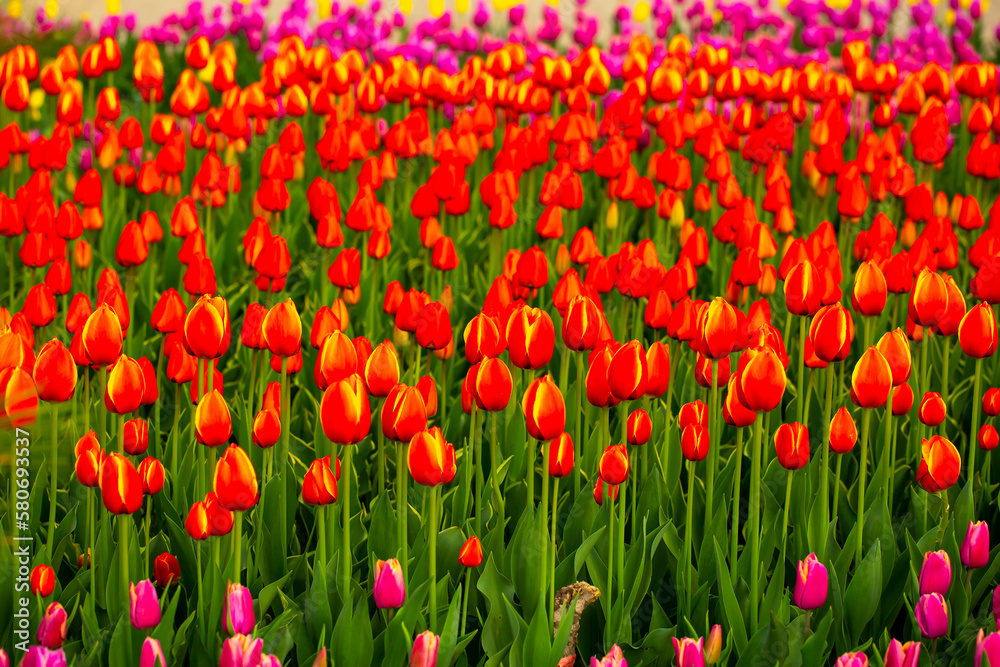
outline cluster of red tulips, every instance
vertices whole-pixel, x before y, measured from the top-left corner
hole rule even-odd
[[[12,454],[1,493],[4,537],[32,545],[28,633],[21,637],[19,598],[2,603],[0,665],[129,664],[326,665],[574,664],[751,664],[868,665],[867,651],[890,667],[953,664],[1000,664],[999,593],[989,602],[1000,568],[987,528],[997,522],[997,355],[1000,294],[1000,97],[993,65],[966,63],[902,72],[854,41],[833,64],[763,71],[735,64],[728,50],[673,37],[665,49],[636,36],[614,78],[595,47],[530,63],[518,42],[464,58],[456,71],[284,38],[277,55],[249,69],[239,43],[199,35],[180,50],[105,38],[81,51],[68,44],[50,58],[23,44],[0,56],[0,168],[8,174],[0,203],[0,232],[10,247],[4,310],[0,310],[0,406]],[[0,566],[16,573],[16,553],[9,547]],[[132,64],[132,87],[118,70]]]

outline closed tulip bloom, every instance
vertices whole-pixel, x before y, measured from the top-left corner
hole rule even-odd
[[[33,568],[29,578],[30,588],[33,595],[37,595],[43,597],[48,597],[53,593],[55,585],[55,577],[53,569],[49,565],[39,564]]]
[[[991,633],[987,636],[982,628],[977,635],[975,649],[974,667],[981,667],[983,664],[983,657],[986,657],[989,665],[1000,664],[1000,632]]]
[[[408,467],[411,475],[416,482],[422,485],[431,487],[452,482],[456,471],[456,464],[454,446],[446,441],[439,427],[435,426],[428,430],[419,432],[412,437],[408,450]]]
[[[648,370],[645,352],[641,342],[636,339],[621,346],[614,354],[608,367],[608,384],[612,395],[619,400],[636,400],[645,394],[647,385]]]
[[[107,389],[105,395],[105,404],[109,411],[119,414],[125,414],[133,412],[140,407],[145,386],[144,379],[141,366],[133,359],[125,355],[121,355],[112,367],[107,380]]]
[[[417,389],[400,383],[387,396],[380,415],[383,432],[385,437],[398,442],[409,442],[413,436],[427,428],[427,420],[426,407],[422,396]]]
[[[912,368],[912,362],[909,341],[903,329],[898,328],[883,335],[877,345],[879,351],[889,364],[892,374],[892,383],[894,387],[902,385],[909,379]]]
[[[704,651],[704,640],[700,637],[696,640],[689,638],[677,639],[675,636],[672,640],[675,652],[675,658],[677,667],[704,667],[706,664],[706,659]]]
[[[68,665],[64,649],[49,649],[40,645],[35,645],[27,647],[27,651],[19,664],[22,667],[65,667]],[[0,648],[0,663],[5,667],[10,663],[4,664],[6,658],[6,654]]]
[[[497,412],[506,408],[510,400],[513,387],[510,371],[502,360],[494,358],[487,358],[474,366],[469,370],[470,375],[474,373],[475,380],[474,387],[474,395],[478,407],[489,412]]]
[[[140,658],[140,667],[167,667],[166,659],[159,640],[147,636],[144,641],[141,651]]]
[[[628,444],[635,445],[643,445],[647,443],[651,437],[652,433],[652,422],[645,410],[639,409],[632,411],[628,418],[626,432]]]
[[[952,580],[952,570],[949,556],[944,550],[925,553],[919,577],[919,588],[921,596],[931,593],[947,594]]]
[[[269,351],[273,354],[280,357],[290,357],[295,355],[300,351],[302,331],[301,320],[294,302],[290,298],[271,307],[264,319],[262,325],[262,335]]]
[[[101,303],[89,316],[82,330],[82,339],[85,352],[91,363],[96,366],[107,366],[116,361],[122,352],[123,334],[120,321],[114,310],[106,303]]]
[[[163,488],[165,480],[165,471],[162,463],[154,457],[149,456],[143,459],[137,471],[139,475],[141,482],[143,494],[148,495],[155,495],[161,492]]]
[[[164,552],[155,558],[154,563],[154,576],[157,584],[162,587],[166,588],[179,582],[181,574],[179,564],[175,556],[169,553]]]
[[[211,536],[211,530],[205,503],[202,501],[196,501],[191,507],[185,522],[185,530],[191,538],[198,541],[206,539]]]
[[[986,390],[983,397],[982,404],[983,412],[988,416],[995,416],[1000,415],[1000,389],[994,387]]]
[[[820,271],[812,262],[805,260],[793,266],[785,278],[784,291],[787,310],[791,313],[800,316],[812,316],[817,312],[822,304],[824,289],[824,280]]]
[[[551,477],[560,478],[568,476],[572,471],[574,464],[574,446],[570,435],[566,433],[562,433],[548,444],[548,472]]]
[[[253,507],[257,502],[259,495],[257,478],[253,466],[244,450],[238,445],[233,444],[226,448],[216,467],[213,487],[220,505],[225,509],[235,512],[245,511]]]
[[[59,602],[53,602],[48,605],[42,618],[39,622],[36,638],[38,644],[52,650],[61,648],[65,642],[66,636],[67,613]]]
[[[745,321],[741,313],[721,297],[716,297],[709,304],[700,318],[698,348],[703,355],[711,359],[716,360],[726,357],[732,352],[739,349],[741,336],[745,341],[746,333],[740,331],[741,327],[745,329]]]
[[[977,437],[977,441],[979,448],[985,451],[991,451],[997,448],[1000,443],[1000,435],[992,424],[984,424],[980,429]]]
[[[858,434],[855,422],[849,410],[845,407],[841,407],[831,420],[829,445],[831,450],[838,454],[846,454],[852,450],[857,441]]]
[[[920,641],[915,641],[902,643],[895,639],[891,639],[884,658],[884,667],[918,667],[921,645]]]
[[[992,603],[994,615],[994,619],[1000,619],[1000,586],[997,586],[993,592],[992,599]],[[998,631],[1000,631],[1000,620],[997,620]]]
[[[243,318],[243,322],[241,330],[241,344],[245,347],[255,350],[267,349],[263,336],[262,328],[264,319],[268,315],[268,310],[262,305],[256,302],[249,304]]]
[[[227,403],[218,389],[214,389],[203,395],[199,402],[195,415],[195,429],[197,441],[211,447],[217,447],[227,444],[232,434],[232,424],[231,415]]]
[[[509,351],[511,363],[522,369],[529,370],[543,367],[550,361],[554,350],[555,334],[553,322],[547,312],[538,308],[523,307],[514,311],[507,323],[505,337]]]
[[[603,408],[615,406],[620,401],[611,392],[609,381],[609,366],[618,347],[617,343],[612,342],[601,345],[589,354],[587,375],[585,379],[587,400],[594,406]]]
[[[99,482],[100,466],[104,458],[104,453],[99,444],[93,429],[80,438],[75,447],[74,453],[76,457],[75,474],[82,485],[89,488],[97,486]]]
[[[410,657],[409,667],[436,667],[439,642],[439,637],[435,635],[430,631],[424,631],[415,638]]]
[[[813,342],[814,352],[819,359],[827,363],[844,360],[848,355],[854,336],[854,325],[850,312],[838,302],[820,309],[813,318],[809,331],[809,335]]]
[[[944,400],[938,392],[927,392],[924,396],[919,407],[918,416],[921,423],[925,425],[934,427],[940,425],[944,420],[946,416],[946,406]]]
[[[935,639],[945,636],[948,631],[949,621],[947,604],[941,593],[922,594],[915,608],[915,616],[918,627],[923,637],[927,639]]]
[[[985,522],[974,522],[970,521],[966,535],[961,545],[961,559],[964,566],[969,569],[986,567],[989,563],[990,559],[989,529]]]
[[[124,423],[124,434],[123,439],[125,452],[130,455],[137,456],[145,453],[148,446],[148,426],[143,419],[137,418],[129,420]]]
[[[546,375],[536,379],[528,386],[523,395],[521,404],[525,417],[528,434],[535,439],[545,441],[554,439],[565,430],[566,414],[565,405],[562,394],[550,375]]]
[[[810,553],[806,558],[798,563],[795,586],[793,594],[793,603],[802,610],[813,610],[821,607],[825,604],[828,592],[829,578],[827,568],[820,562],[814,553]]]
[[[610,651],[602,658],[599,661],[596,656],[591,658],[590,667],[628,667],[622,651],[619,646],[613,645]],[[687,663],[678,662],[678,667],[688,667]],[[677,656],[679,661],[684,652],[678,652]],[[685,639],[685,642],[693,642],[693,640]],[[675,638],[675,649],[678,644]]]
[[[280,438],[281,430],[280,418],[274,410],[268,408],[264,408],[258,412],[254,420],[251,434],[253,443],[257,446],[263,448],[269,448],[275,445]]]
[[[780,359],[776,353],[769,348],[760,347],[748,349],[741,358],[739,366],[739,380],[737,384],[738,395],[741,403],[751,410],[758,413],[769,412],[780,404],[785,387],[785,372]]]
[[[183,329],[185,346],[192,355],[200,359],[219,358],[228,348],[230,340],[230,329],[228,303],[221,297],[210,297],[203,294],[197,303],[192,307],[185,320]]]
[[[357,350],[350,338],[341,331],[335,331],[324,339],[316,362],[317,366],[317,376],[322,379],[325,384],[323,388],[350,377],[363,370],[363,365],[360,369]]]
[[[101,465],[100,472],[100,485],[103,503],[108,511],[114,514],[132,514],[140,508],[143,499],[141,480],[136,469],[130,460],[117,453],[110,453]]]
[[[36,358],[32,375],[35,383],[36,390],[40,399],[49,402],[65,402],[73,396],[77,379],[77,372],[76,365],[70,352],[60,340],[54,339],[43,345]]]
[[[485,357],[496,357],[505,349],[505,341],[494,319],[485,313],[479,313],[469,322],[464,331],[465,355],[467,361],[471,364],[477,363]]]
[[[356,444],[367,436],[371,427],[371,410],[368,396],[363,380],[356,374],[331,384],[325,391],[320,406],[320,413],[323,429],[328,439],[337,444],[345,445]],[[383,424],[385,423],[388,400],[387,406],[383,408]]]
[[[151,581],[144,580],[137,583],[130,584],[129,596],[130,602],[130,619],[134,629],[143,630],[156,627],[161,619],[161,614],[158,597],[155,587]]]
[[[929,268],[924,268],[915,278],[909,301],[908,310],[910,319],[915,323],[923,327],[936,326],[944,319],[948,311],[949,295],[947,284],[942,276]]]
[[[914,402],[914,395],[912,389],[909,384],[905,383],[894,388],[892,394],[892,412],[894,416],[900,416],[908,414]]]
[[[444,305],[439,302],[430,302],[422,307],[417,313],[415,333],[417,344],[426,349],[433,350],[444,349],[452,340],[452,333],[450,317]]]
[[[219,661],[219,667],[254,667],[258,665],[263,666],[263,640],[259,638],[254,638],[244,634],[237,634],[226,639],[223,643],[221,655]]]
[[[601,339],[604,318],[599,307],[588,295],[578,295],[571,300],[568,306],[563,320],[562,335],[565,344],[573,351],[593,350]]]
[[[922,458],[917,471],[917,480],[928,492],[933,493],[948,489],[957,482],[961,468],[961,458],[955,446],[948,440],[937,434],[928,439],[922,440]]]
[[[670,382],[670,365],[669,348],[659,341],[655,341],[646,349],[647,371],[647,383],[646,396],[653,398],[660,398],[668,391]]]
[[[367,360],[364,367],[364,378],[368,391],[373,397],[385,398],[399,382],[400,374],[398,359],[395,349],[390,342],[384,341],[376,346]]]
[[[870,346],[863,354],[855,366],[852,375],[852,395],[856,404],[860,407],[870,409],[884,406],[889,397],[892,386],[892,370],[888,363],[875,346]]]
[[[304,502],[313,505],[321,506],[333,503],[337,500],[337,480],[330,467],[330,455],[313,461],[305,474],[302,485],[302,497]]]
[[[958,329],[959,343],[964,353],[968,356],[978,359],[992,356],[996,352],[998,344],[998,333],[996,320],[990,304],[984,302],[976,305],[966,313],[962,319]]]
[[[223,600],[222,627],[229,635],[248,635],[253,632],[256,622],[253,606],[253,598],[249,589],[237,583],[229,582]]]
[[[458,559],[460,564],[464,567],[471,568],[477,567],[482,563],[483,559],[482,545],[478,537],[472,536],[465,541],[460,550]]]
[[[723,417],[727,424],[739,428],[744,428],[753,424],[757,417],[757,413],[749,409],[739,401],[736,385],[739,379],[737,375],[732,375],[729,380],[728,385],[728,391],[723,403]]]
[[[682,430],[681,439],[682,452],[685,459],[689,461],[698,462],[703,460],[708,456],[710,442],[708,429],[700,424],[692,423],[687,426]]]
[[[797,470],[809,463],[809,451],[808,430],[805,425],[796,422],[783,424],[779,426],[774,436],[777,459],[782,466],[788,470]]]
[[[625,444],[609,445],[602,454],[599,464],[599,474],[601,479],[607,483],[616,486],[627,480],[629,469],[629,456]]]
[[[862,263],[856,272],[852,294],[852,307],[856,312],[865,317],[874,317],[880,315],[884,309],[887,299],[887,281],[876,261],[870,260]]]
[[[154,330],[163,333],[174,333],[182,330],[186,314],[186,305],[176,289],[170,288],[163,292],[153,309],[151,317],[151,325]]]
[[[868,658],[864,653],[858,652],[848,652],[838,657],[834,667],[868,667]]]
[[[375,566],[374,581],[372,591],[373,598],[378,609],[399,609],[406,600],[406,589],[401,566],[397,559],[389,559],[388,561],[378,560]]]
[[[359,250],[352,248],[344,248],[337,256],[329,268],[328,277],[333,285],[346,289],[352,289],[358,285],[360,281],[361,259]]]

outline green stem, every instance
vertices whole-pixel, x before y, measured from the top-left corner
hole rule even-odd
[[[684,561],[686,596],[685,595],[687,613],[690,617],[693,595],[693,579],[691,561],[691,555],[693,547],[693,511],[695,492],[695,464],[689,460],[687,464],[688,476],[688,484],[685,531],[684,540]]]
[[[51,403],[52,417],[52,434],[49,449],[50,466],[49,507],[48,533],[47,540],[49,557],[51,561],[55,548],[54,536],[56,521],[57,495],[58,485],[58,459],[57,454],[58,432],[58,403]]]
[[[713,518],[714,490],[718,464],[719,446],[721,439],[718,432],[719,399],[718,372],[719,360],[712,360],[711,383],[709,394],[708,418],[709,422],[709,441],[704,522],[704,529],[705,535],[709,535]]]
[[[969,442],[969,461],[967,473],[967,479],[971,481],[975,479],[975,469],[976,451],[978,447],[978,434],[981,405],[980,391],[981,387],[982,359],[978,358],[975,362],[974,380],[973,387],[973,400],[971,408],[971,426]],[[976,495],[973,492],[973,500]]]
[[[242,531],[243,513],[237,510],[234,514],[234,525],[232,543],[233,555],[234,563],[232,581],[236,583],[241,583],[242,569],[241,562],[242,540]]]
[[[351,539],[350,535],[351,529],[350,523],[351,519],[351,487],[353,446],[346,444],[343,448],[343,468],[342,472],[343,504],[343,534],[341,551],[342,555],[342,570],[341,574],[342,586],[342,599],[348,602],[352,599],[351,582],[352,558]]]
[[[407,581],[408,565],[408,541],[407,518],[408,513],[407,482],[406,453],[407,444],[400,442],[397,446],[396,479],[398,534],[399,543],[400,561],[404,574],[404,581]]]
[[[859,466],[858,495],[858,518],[856,534],[856,565],[859,566],[863,558],[863,543],[865,500],[865,489],[867,468],[868,446],[868,440],[871,416],[871,410],[865,409],[862,420],[862,436]]]
[[[549,575],[548,580],[550,589],[549,594],[551,608],[550,611],[550,618],[554,618],[555,582],[554,578],[557,544],[557,526],[559,494],[559,484],[560,478],[556,477],[553,480],[552,509],[551,524],[551,550],[549,556]]]
[[[144,579],[149,579],[149,563],[151,555],[150,532],[152,509],[152,496],[148,495],[146,501],[146,509],[143,521],[145,552],[145,556],[142,560],[143,564]]]
[[[579,497],[583,469],[581,455],[584,434],[582,428],[582,393],[585,382],[585,378],[583,369],[584,355],[578,352],[576,356],[576,367],[577,371],[575,399],[576,399],[574,454],[575,468],[572,474],[573,478],[573,499]]]
[[[129,586],[130,580],[129,576],[128,547],[128,526],[126,522],[132,519],[130,514],[122,514],[118,516],[119,530],[120,579],[121,587],[120,595],[122,596],[123,608],[127,613],[129,607],[129,601],[130,595]]]
[[[826,381],[826,392],[824,408],[824,439],[822,445],[823,451],[822,458],[820,486],[820,500],[823,533],[819,547],[820,559],[824,559],[826,554],[826,540],[830,518],[829,497],[830,439],[832,430],[834,381],[835,369],[829,365],[824,370]]]
[[[429,513],[429,568],[431,585],[430,590],[430,626],[433,630],[436,626],[437,614],[437,543],[439,524],[440,487],[434,486],[431,490],[431,505]]]
[[[740,504],[743,450],[743,428],[737,428],[736,461],[736,468],[733,483],[733,507],[730,548],[730,574],[732,582],[736,580],[738,542],[739,534]]]
[[[749,509],[750,517],[750,546],[751,554],[750,559],[751,577],[750,586],[751,636],[758,631],[759,581],[760,512],[761,454],[762,428],[762,415],[758,414],[754,424],[754,441],[751,460],[751,474],[750,505]]]
[[[382,495],[385,489],[386,465],[385,454],[385,438],[384,433],[381,427],[377,425],[376,429],[378,433],[378,449],[377,456],[378,460],[377,475],[379,496]],[[378,407],[376,414],[383,408]]]
[[[799,423],[804,423],[805,417],[804,412],[805,400],[804,391],[805,373],[804,369],[805,349],[807,334],[807,318],[803,317],[799,317],[799,336],[800,352],[798,360],[797,392],[796,401],[798,420]]]
[[[529,436],[526,440],[526,470],[527,496],[527,505],[534,508],[535,498],[535,464],[537,456],[537,452],[535,440]]]
[[[838,455],[834,476],[834,490],[832,512],[831,522],[835,523],[838,517],[839,499],[841,484],[841,472],[844,455]]]
[[[95,492],[100,493],[96,490],[87,492],[87,509],[89,529],[89,550],[90,592],[92,601],[96,603],[96,558],[97,520],[94,506],[95,504]]]
[[[791,503],[792,484],[793,480],[792,475],[792,471],[788,469],[787,474],[785,498],[785,505],[783,514],[782,541],[781,560],[780,558],[779,567],[784,567],[785,557],[787,553],[788,529],[788,522]]]
[[[613,620],[613,598],[615,561],[614,556],[614,547],[616,539],[615,524],[615,493],[614,488],[611,484],[607,484],[607,493],[605,496],[609,504],[608,556],[607,595],[608,604],[607,625],[608,643],[612,643],[615,638],[615,634]],[[599,483],[604,484],[601,480]]]
[[[473,500],[473,507],[475,531],[477,536],[481,535],[481,510],[480,506],[484,485],[484,480],[482,464],[482,458],[480,429],[478,422],[478,409],[473,403],[470,421],[470,436],[473,452],[473,459],[472,463],[475,473],[475,496]]]

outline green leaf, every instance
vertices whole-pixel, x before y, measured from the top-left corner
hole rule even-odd
[[[551,648],[551,628],[543,593],[539,592],[534,614],[528,627],[523,646],[523,664],[528,665],[537,665],[544,664],[548,660]]]
[[[736,598],[724,557],[716,540],[715,547],[716,564],[720,595],[722,599],[722,609],[726,627],[730,628],[736,645],[736,651],[738,655],[742,655],[748,644],[748,640],[746,628],[739,603]]]
[[[882,594],[882,565],[880,544],[877,540],[852,576],[844,600],[848,631],[848,643],[856,646],[861,636],[862,630],[874,614]]]
[[[459,585],[451,601],[440,637],[438,653],[438,663],[443,667],[450,667],[454,661],[454,656],[458,639],[459,624],[461,612],[462,596],[462,585]]]

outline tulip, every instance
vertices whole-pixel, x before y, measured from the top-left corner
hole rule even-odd
[[[685,638],[678,640],[675,636],[672,640],[675,652],[675,658],[677,667],[704,667],[706,663],[704,652],[704,641],[702,637],[696,640],[689,638]],[[607,667],[612,667],[617,663],[611,662]],[[620,662],[624,663],[623,657]],[[605,664],[603,660],[601,666]]]
[[[952,573],[950,560],[946,551],[929,552],[925,554],[919,578],[920,595],[932,593],[946,594],[951,583]]]
[[[428,630],[421,633],[415,638],[411,653],[409,667],[436,667],[439,642],[439,637]]]
[[[48,649],[53,650],[61,648],[66,639],[66,633],[67,613],[59,602],[53,602],[48,605],[39,624],[36,637],[38,643]]]
[[[944,400],[938,392],[926,392],[919,407],[918,414],[919,421],[923,424],[928,426],[935,427],[939,425],[944,421],[946,414],[946,406]]]
[[[62,648],[51,650],[43,646],[30,646],[20,664],[23,667],[67,667],[67,662],[65,654]]]
[[[937,326],[947,315],[949,297],[947,285],[943,277],[929,268],[923,268],[915,278],[909,301],[909,317],[915,323],[923,327]]]
[[[627,663],[624,657],[622,650],[617,645],[613,645],[611,649],[602,659],[598,660],[597,657],[592,657],[590,667],[627,667]],[[677,640],[674,638],[675,651],[677,647]],[[686,641],[693,642],[693,640],[684,640]],[[701,640],[697,643],[700,645]],[[679,659],[680,653],[677,654]],[[684,667],[688,664],[684,663]]]
[[[634,411],[629,415],[627,423],[627,443],[633,445],[643,445],[647,443],[651,437],[652,433],[652,422],[645,410],[639,409]]]
[[[106,303],[101,303],[89,316],[82,330],[82,337],[84,349],[91,364],[98,366],[107,366],[115,362],[122,352],[123,335],[120,321],[114,310]]]
[[[301,350],[302,327],[300,318],[294,302],[289,298],[283,302],[272,306],[263,320],[262,327],[262,336],[269,351],[279,357],[293,357]]]
[[[256,504],[259,496],[256,473],[245,451],[238,445],[233,444],[227,447],[217,464],[214,476],[213,488],[221,506],[229,511],[240,512],[248,510]]]
[[[395,349],[390,342],[386,341],[377,345],[369,356],[364,366],[364,380],[370,394],[376,397],[383,398],[389,395],[392,389],[399,383],[400,375],[398,360]]]
[[[221,506],[217,494],[213,491],[207,493],[204,503],[207,522],[211,536],[220,537],[230,534],[235,523],[233,512]]]
[[[812,552],[805,560],[799,561],[797,569],[797,576],[793,596],[793,602],[797,607],[808,611],[822,607],[826,601],[828,589],[828,570],[817,558]]]
[[[230,635],[247,635],[253,632],[256,622],[253,606],[253,600],[250,590],[237,583],[229,582],[223,599],[222,622],[223,630]]]
[[[629,456],[625,445],[617,444],[619,445],[609,445],[602,454],[599,464],[599,477],[606,483],[616,486],[621,484],[627,479],[629,471]]]
[[[909,413],[914,400],[914,396],[913,391],[909,384],[903,384],[894,388],[892,394],[892,412],[893,416],[901,416]]]
[[[574,448],[574,444],[568,433],[562,433],[549,443],[548,448],[548,471],[550,476],[556,478],[560,478],[568,476],[573,471],[575,453]]]
[[[969,569],[986,567],[989,563],[990,558],[989,531],[986,522],[974,522],[970,520],[967,533],[961,545],[961,559],[964,566]]]
[[[309,504],[319,506],[330,504],[337,500],[337,481],[330,467],[330,455],[313,461],[303,478],[302,489],[302,495],[303,501]]]
[[[38,564],[32,571],[30,575],[30,586],[32,594],[47,598],[54,591],[55,583],[55,577],[54,572],[50,566],[43,564]]]
[[[439,302],[431,302],[421,308],[417,313],[415,333],[417,344],[426,349],[433,350],[444,349],[452,340],[452,333],[450,317],[447,309]]]
[[[602,330],[604,323],[604,319],[600,309],[592,299],[585,295],[578,295],[571,300],[567,308],[562,327],[562,335],[565,345],[575,351],[593,350],[602,338]]]
[[[875,261],[868,260],[862,263],[855,274],[855,278],[852,293],[852,308],[864,317],[875,317],[881,314],[886,304],[887,296],[887,283],[884,275]]]
[[[548,313],[542,309],[523,307],[513,313],[507,323],[505,337],[509,350],[511,363],[522,369],[528,370],[540,368],[548,364],[553,354],[555,339],[554,325]]]
[[[995,427],[989,424],[984,424],[980,429],[977,435],[977,439],[978,447],[985,451],[991,451],[1000,445],[1000,435]]]
[[[428,430],[417,433],[411,439],[408,451],[408,467],[411,475],[418,484],[432,487],[444,483],[449,483],[454,477],[456,469],[454,448],[451,444],[446,442],[440,428],[436,426]]]
[[[406,600],[406,591],[403,573],[398,560],[393,559],[387,561],[377,560],[375,567],[374,581],[372,591],[373,598],[378,609],[399,609]]]
[[[685,427],[682,432],[681,439],[682,452],[686,460],[693,462],[697,462],[705,460],[709,452],[709,431],[703,426],[696,423],[692,423]]]
[[[739,381],[737,387],[740,400],[748,409],[758,413],[769,412],[779,405],[785,388],[785,372],[778,355],[768,347],[749,348],[740,361]]]
[[[933,493],[948,489],[957,482],[961,468],[961,461],[958,451],[950,441],[937,434],[928,439],[922,439],[922,458],[917,471],[917,480],[928,492]]]
[[[522,400],[522,408],[525,415],[528,434],[536,439],[545,441],[554,439],[564,432],[566,419],[564,401],[558,386],[554,383],[551,375],[546,375],[534,380],[524,392]]]
[[[39,398],[47,402],[65,402],[73,396],[77,378],[77,370],[71,354],[61,341],[54,339],[43,345],[35,360],[34,369],[32,374]]]
[[[167,667],[166,658],[159,640],[150,637],[146,637],[141,650],[140,659],[140,667]]]
[[[796,422],[779,426],[775,434],[775,444],[778,461],[785,468],[790,471],[799,469],[805,466],[809,460],[809,453],[808,430],[804,425]]]
[[[640,341],[634,340],[621,346],[614,354],[608,366],[608,384],[612,395],[618,400],[631,401],[642,397],[646,392],[648,377],[648,369],[645,352]]]
[[[855,422],[849,411],[846,407],[841,407],[834,416],[831,422],[829,448],[838,454],[845,454],[852,450],[858,438],[858,434]]]
[[[107,381],[107,389],[104,397],[106,406],[109,412],[121,415],[133,412],[141,406],[144,389],[144,381],[142,369],[138,362],[125,355],[121,355],[111,368]]]
[[[980,629],[977,635],[975,649],[974,667],[980,667],[982,663],[982,658],[986,655],[989,665],[1000,665],[1000,633],[997,632],[986,635],[983,629]]]
[[[145,453],[148,447],[148,426],[144,419],[136,419],[129,420],[124,423],[124,447],[125,453],[135,456],[141,455]]]
[[[992,356],[997,351],[998,339],[997,324],[990,304],[981,302],[968,311],[962,319],[958,329],[959,342],[963,351],[967,356],[978,359]]]
[[[838,657],[834,667],[868,667],[868,660],[866,654],[859,652],[848,652]]]
[[[154,575],[157,585],[166,588],[172,585],[179,583],[180,577],[180,568],[177,559],[169,553],[165,552],[156,557],[154,561]]]
[[[131,514],[138,510],[142,502],[142,489],[141,480],[137,471],[132,462],[122,455],[112,452],[100,466],[100,484],[102,499],[107,510],[114,514]]]
[[[371,410],[366,389],[360,376],[355,374],[345,379],[337,380],[329,385],[323,395],[320,408],[322,426],[327,437],[332,442],[343,445],[356,444],[368,435],[371,425]],[[384,425],[388,410],[383,407],[382,416]],[[386,406],[390,401],[387,397]]]
[[[143,630],[155,627],[159,624],[161,617],[158,597],[153,583],[147,579],[135,584],[130,584],[129,592],[130,608],[130,619],[133,627],[138,630]]]
[[[482,563],[483,559],[482,545],[478,537],[471,535],[465,542],[461,548],[459,554],[459,562],[463,567],[470,568],[478,567]]]
[[[713,360],[720,360],[739,348],[741,336],[745,347],[745,331],[741,333],[741,326],[745,329],[742,313],[737,310],[721,297],[716,297],[710,303],[700,318],[700,329],[698,343],[699,351],[707,357]]]
[[[846,358],[850,351],[850,346],[854,336],[854,325],[849,311],[838,303],[820,309],[813,318],[809,331],[809,335],[814,345],[814,352],[819,359],[825,362],[831,362],[840,361]]]
[[[195,432],[197,441],[210,447],[217,447],[227,444],[232,434],[232,421],[228,405],[219,389],[215,389],[203,394],[199,401],[195,416]]]
[[[279,417],[276,411],[269,408],[265,408],[260,410],[254,420],[252,428],[252,440],[255,445],[262,448],[269,448],[274,446],[280,438],[281,432],[281,426]]]
[[[212,298],[203,294],[197,303],[190,310],[185,320],[183,329],[185,346],[192,355],[200,359],[211,359],[220,357],[228,348],[230,340],[230,329],[228,303],[221,297]]]
[[[474,394],[478,408],[494,413],[505,409],[509,402],[513,387],[510,371],[501,359],[487,358],[470,368],[469,374],[475,377]]]
[[[912,363],[909,342],[904,331],[898,328],[893,331],[884,334],[877,344],[878,350],[889,364],[892,375],[892,386],[897,387],[903,384],[909,379],[912,368]]]
[[[255,667],[262,664],[263,639],[255,638],[242,634],[238,634],[228,638],[224,641],[220,658],[219,667]]]
[[[161,492],[165,481],[165,473],[163,465],[155,458],[150,456],[143,459],[137,471],[140,478],[143,494],[148,495],[155,495]]]
[[[902,643],[895,639],[891,639],[884,658],[884,667],[917,667],[919,660],[921,647],[921,643],[917,641]]]
[[[851,391],[856,404],[863,408],[876,408],[886,405],[892,385],[893,377],[892,370],[885,358],[875,346],[870,346],[863,354],[855,366],[852,376]]]
[[[928,639],[936,639],[947,635],[949,625],[948,608],[944,598],[940,593],[935,592],[921,595],[915,608],[915,616],[918,627],[922,635]]]

